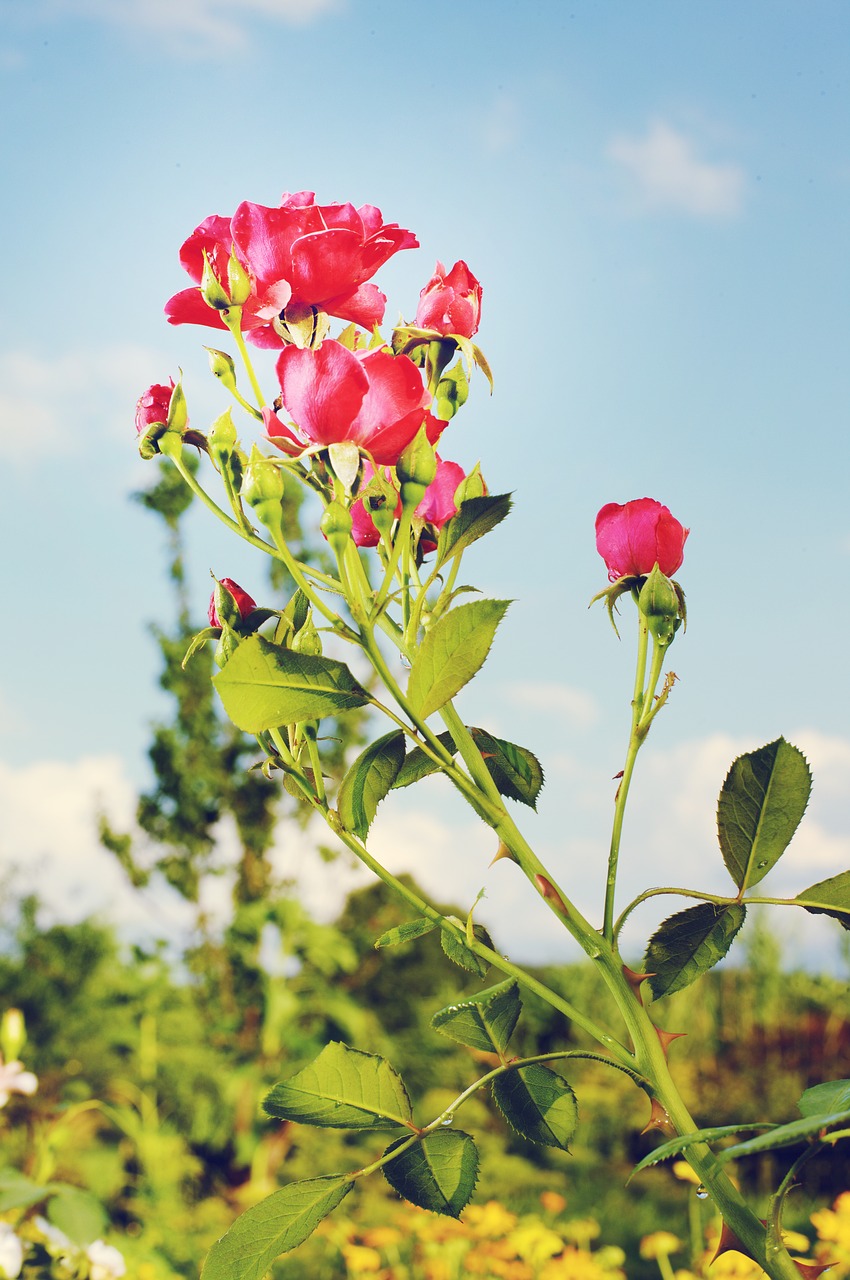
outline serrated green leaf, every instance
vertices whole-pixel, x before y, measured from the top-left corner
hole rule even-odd
[[[353,763],[343,779],[339,790],[337,807],[343,826],[365,840],[379,804],[389,792],[405,759],[405,745],[403,733],[399,731],[382,736],[370,745]]]
[[[536,757],[527,749],[493,736],[481,729],[471,727],[470,731],[485,761],[487,767],[501,795],[514,799],[536,810],[536,802],[544,781],[543,769]]]
[[[479,1161],[477,1149],[472,1138],[462,1131],[444,1130],[430,1133],[382,1167],[389,1185],[411,1203],[434,1212],[457,1218],[472,1196],[477,1179]],[[388,1154],[406,1140],[401,1138],[386,1149]]]
[[[782,737],[774,742],[738,758],[731,767],[720,793],[717,812],[718,836],[724,862],[738,888],[742,891],[760,881],[776,863],[789,844],[805,811],[811,789],[811,774],[804,755]]]
[[[711,903],[702,903],[696,907],[687,909],[668,918],[650,939],[644,960],[644,971],[652,974],[649,983],[654,999],[671,994],[689,985],[725,956],[746,915],[746,908],[740,902],[729,906],[717,906]]]
[[[462,503],[456,515],[446,523],[440,533],[437,551],[437,563],[440,568],[452,557],[466,550],[469,545],[489,532],[507,516],[512,506],[512,498],[510,494],[488,495],[468,499]]]
[[[289,1079],[274,1086],[263,1103],[264,1110],[274,1117],[324,1127],[359,1129],[384,1129],[407,1124],[412,1120],[411,1104],[402,1079],[386,1060],[378,1056],[353,1049],[339,1042],[330,1042],[311,1064]]]
[[[275,645],[255,634],[241,643],[223,668],[213,679],[227,714],[236,726],[246,732],[257,733],[286,724],[319,719],[361,706],[369,702],[369,695],[359,684],[345,664],[328,658],[298,653]]]
[[[453,1040],[479,1050],[504,1054],[521,1010],[517,981],[511,979],[478,993],[466,1001],[446,1007],[433,1016],[431,1026]]]
[[[825,914],[837,920],[843,928],[850,929],[850,872],[844,872],[816,884],[799,894],[794,900],[812,914]]]
[[[0,1170],[0,1213],[5,1213],[17,1208],[25,1208],[35,1204],[46,1198],[50,1194],[51,1186],[37,1183],[28,1178],[15,1168],[7,1167]]]
[[[402,766],[393,783],[393,790],[408,786],[437,771],[441,768],[422,748],[416,747],[408,753]],[[446,731],[437,735],[442,745],[453,754],[457,751],[451,734]]]
[[[451,931],[445,928],[441,930],[441,942],[442,948],[447,957],[459,966],[481,977],[485,976],[489,968],[489,961],[480,957],[474,952]],[[486,930],[482,926],[475,924],[474,929],[474,937],[485,945],[492,948],[492,941]]]
[[[350,1191],[353,1184],[350,1179],[336,1175],[289,1184],[243,1213],[212,1247],[203,1266],[202,1280],[263,1280],[277,1257],[301,1244]]]
[[[49,1221],[69,1238],[74,1243],[84,1248],[103,1236],[109,1222],[109,1217],[103,1205],[91,1193],[69,1184],[52,1184],[54,1192],[47,1204],[46,1215]]]
[[[513,1129],[529,1141],[556,1147],[568,1151],[568,1145],[576,1130],[578,1119],[577,1103],[571,1087],[560,1075],[541,1064],[528,1064],[505,1072],[494,1079],[491,1086],[492,1095],[499,1109]]]
[[[830,1114],[814,1115],[773,1128],[768,1132],[729,1148],[718,1155],[718,1163],[723,1164],[740,1157],[793,1145],[815,1137],[823,1131],[838,1125],[845,1126],[850,1119],[850,1107]]]
[[[678,1136],[663,1143],[654,1149],[638,1163],[630,1173],[627,1183],[639,1173],[669,1157],[679,1154],[691,1146],[700,1143],[710,1143],[745,1132],[768,1129],[776,1127],[768,1122],[761,1122],[752,1124],[729,1125],[703,1129],[690,1134]]]
[[[850,1108],[850,1080],[827,1081],[811,1087],[804,1091],[797,1104],[802,1116],[808,1117],[833,1113]]]
[[[409,677],[407,695],[414,710],[425,719],[451,699],[480,669],[487,657],[497,628],[511,601],[477,600],[456,607],[440,618],[426,634],[413,662]]]
[[[399,945],[427,934],[437,928],[439,922],[424,917],[419,919],[405,923],[389,930],[380,936],[374,944],[376,950]]]

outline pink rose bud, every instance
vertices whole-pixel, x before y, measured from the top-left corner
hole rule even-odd
[[[477,332],[480,318],[482,287],[463,261],[458,261],[447,274],[442,263],[437,262],[434,275],[421,292],[415,323],[417,327],[448,335],[452,334],[470,338]]]
[[[661,573],[668,577],[677,571],[683,561],[684,545],[689,533],[664,505],[654,499],[640,498],[621,505],[612,502],[601,509],[596,517],[596,536],[597,550],[605,561],[611,582],[625,576],[648,576],[657,563]]]
[[[137,434],[142,434],[150,426],[154,424],[166,424],[168,417],[169,406],[174,386],[173,379],[167,384],[152,384],[139,398],[136,405],[135,422]]]
[[[222,623],[216,603],[216,590],[224,589],[232,599],[235,609],[238,609],[239,617],[243,620],[249,615],[256,606],[255,600],[234,581],[225,577],[219,581],[210,598],[208,613],[209,622],[212,627],[221,627]]]

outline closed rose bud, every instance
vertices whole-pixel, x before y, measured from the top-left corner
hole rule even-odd
[[[320,522],[321,531],[328,541],[336,556],[340,556],[344,554],[352,532],[352,517],[350,511],[338,501],[332,501],[325,509]]]
[[[245,472],[241,492],[241,498],[252,507],[258,519],[271,530],[281,530],[283,517],[282,510],[282,501],[284,493],[284,479],[280,469],[273,461],[265,457],[254,444]]]
[[[403,507],[416,506],[421,502],[428,487],[434,481],[437,470],[437,462],[434,448],[428,439],[425,427],[421,427],[412,441],[403,451],[395,468],[400,487],[400,494]]]
[[[470,339],[478,330],[480,318],[482,287],[463,261],[458,261],[447,274],[443,263],[437,262],[434,275],[421,292],[415,323],[417,327],[438,332],[445,335],[453,334]]]
[[[153,384],[140,396],[136,404],[135,423],[137,434],[141,435],[150,426],[156,424],[166,425],[168,417],[168,409],[175,383],[171,379],[168,384]]]
[[[678,570],[683,561],[684,547],[689,532],[658,500],[642,498],[620,505],[612,502],[601,509],[596,517],[596,535],[597,549],[605,562],[612,582],[625,576],[639,577],[649,575],[656,563],[663,574],[669,577]]]
[[[670,645],[681,623],[679,596],[669,578],[664,575],[656,564],[648,575],[639,595],[638,606],[650,632],[661,645]]]
[[[232,625],[236,625],[253,611],[256,606],[254,599],[232,579],[226,577],[217,581],[209,602],[208,611],[209,624],[213,627],[221,627],[225,621]]]

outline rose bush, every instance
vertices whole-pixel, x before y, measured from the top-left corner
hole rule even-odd
[[[427,522],[438,532],[457,511],[454,496],[458,487],[466,477],[463,468],[455,462],[444,460],[437,453],[436,458],[437,469],[435,479],[428,487],[422,500],[415,509],[414,515],[420,519]],[[351,536],[356,545],[362,548],[377,546],[380,541],[380,534],[366,506],[367,498],[360,497],[351,506],[352,525]],[[367,461],[363,466],[362,486],[365,490],[374,476],[374,470]],[[420,545],[425,550],[433,550],[435,543],[425,537]],[[399,495],[394,510],[395,518],[399,518],[403,512]],[[388,467],[384,474],[388,483],[392,484],[392,473]],[[398,492],[393,484],[393,492]]]
[[[196,285],[175,294],[164,307],[171,324],[193,323],[218,328],[224,323],[219,312],[205,303],[200,288],[206,258],[219,284],[227,291],[227,267],[232,251],[251,278],[251,294],[243,306],[242,329],[256,345],[278,347],[285,345],[273,322],[288,308],[297,312],[311,307],[370,328],[382,321],[387,297],[368,281],[395,252],[419,246],[414,234],[394,223],[384,224],[380,210],[368,204],[356,209],[350,203],[317,205],[312,191],[292,194],[285,193],[277,209],[244,201],[230,219],[216,214],[204,220],[180,248],[180,262]]]
[[[644,576],[649,574],[657,562],[661,572],[669,577],[678,570],[683,561],[685,542],[689,533],[664,505],[652,498],[641,498],[622,504],[610,503],[603,506],[596,518],[596,538],[597,548],[607,566],[611,582],[625,576]]]
[[[421,292],[415,323],[418,328],[433,330],[444,335],[452,334],[470,338],[477,332],[480,318],[482,291],[481,285],[463,261],[457,261],[447,274],[442,263],[438,261],[433,276]]]

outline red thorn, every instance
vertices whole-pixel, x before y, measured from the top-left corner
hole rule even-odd
[[[537,873],[534,878],[538,888],[543,897],[557,908],[561,912],[566,916],[569,914],[563,900],[547,878]]]
[[[676,1039],[687,1035],[687,1033],[672,1033],[664,1030],[656,1026],[655,1030],[666,1058],[669,1045]]]
[[[711,1260],[712,1264],[723,1254],[730,1251],[736,1251],[753,1260],[753,1256],[726,1222],[722,1221],[721,1233],[716,1252]]]
[[[805,1280],[816,1280],[824,1272],[829,1269],[837,1263],[810,1264],[794,1259],[793,1261]]]
[[[642,983],[656,975],[653,973],[640,973],[633,970],[627,965],[623,964],[622,968],[623,974],[627,982],[640,1004],[643,1005],[643,1001],[640,989]]]
[[[612,780],[616,780],[624,778],[624,772],[625,771],[621,770],[614,775]]]
[[[500,841],[496,854],[489,865],[492,867],[498,861],[506,858],[512,861],[516,862],[516,858],[508,846],[502,841]]]
[[[641,1133],[643,1134],[657,1130],[669,1136],[675,1135],[676,1131],[667,1111],[657,1099],[653,1098],[651,1102],[651,1109],[650,1118]]]

